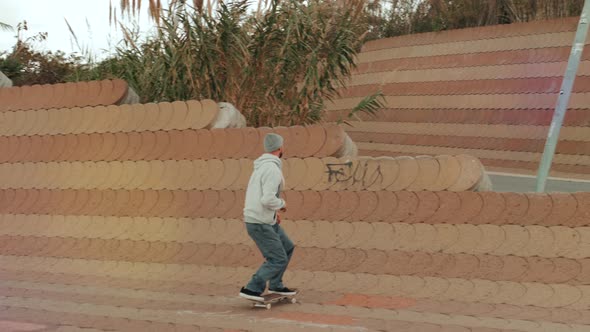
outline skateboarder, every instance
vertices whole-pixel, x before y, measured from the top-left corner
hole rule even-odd
[[[293,254],[294,245],[281,227],[279,212],[286,212],[287,206],[285,200],[280,198],[280,192],[284,185],[284,178],[282,174],[283,138],[279,135],[270,132],[264,139],[264,149],[265,153],[254,162],[254,171],[250,178],[246,193],[245,201],[244,216],[246,228],[249,235],[254,241],[266,260],[252,277],[248,284],[240,290],[239,296],[256,301],[264,301],[262,294],[266,287],[266,282],[269,281],[269,293],[285,295],[295,295],[297,291],[285,287],[282,282],[283,275]]]

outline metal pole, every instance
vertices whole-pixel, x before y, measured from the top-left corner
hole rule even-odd
[[[536,186],[536,192],[544,192],[552,161],[555,151],[560,131],[567,109],[573,85],[588,31],[588,19],[590,16],[590,0],[585,0],[583,9],[580,18],[573,45],[570,54],[566,70],[561,87],[545,146],[538,172]]]

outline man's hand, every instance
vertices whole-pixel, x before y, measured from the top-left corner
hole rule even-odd
[[[282,223],[281,222],[281,218],[280,214],[277,213],[276,218],[277,225],[278,224]]]
[[[286,212],[287,210],[287,204],[285,200],[285,205],[278,211],[282,212]]]

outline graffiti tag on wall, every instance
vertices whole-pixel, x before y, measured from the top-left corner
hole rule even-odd
[[[351,185],[359,184],[364,188],[371,186],[375,184],[379,184],[383,182],[383,176],[381,166],[379,163],[376,168],[372,169],[369,168],[366,161],[360,161],[354,165],[352,161],[341,163],[334,163],[326,164],[328,177],[328,183],[340,183],[345,182]]]

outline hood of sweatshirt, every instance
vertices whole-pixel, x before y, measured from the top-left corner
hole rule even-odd
[[[281,159],[274,155],[267,153],[262,154],[259,158],[255,160],[253,166],[255,170],[268,163],[272,163],[276,165],[281,169],[282,169],[282,163]]]

